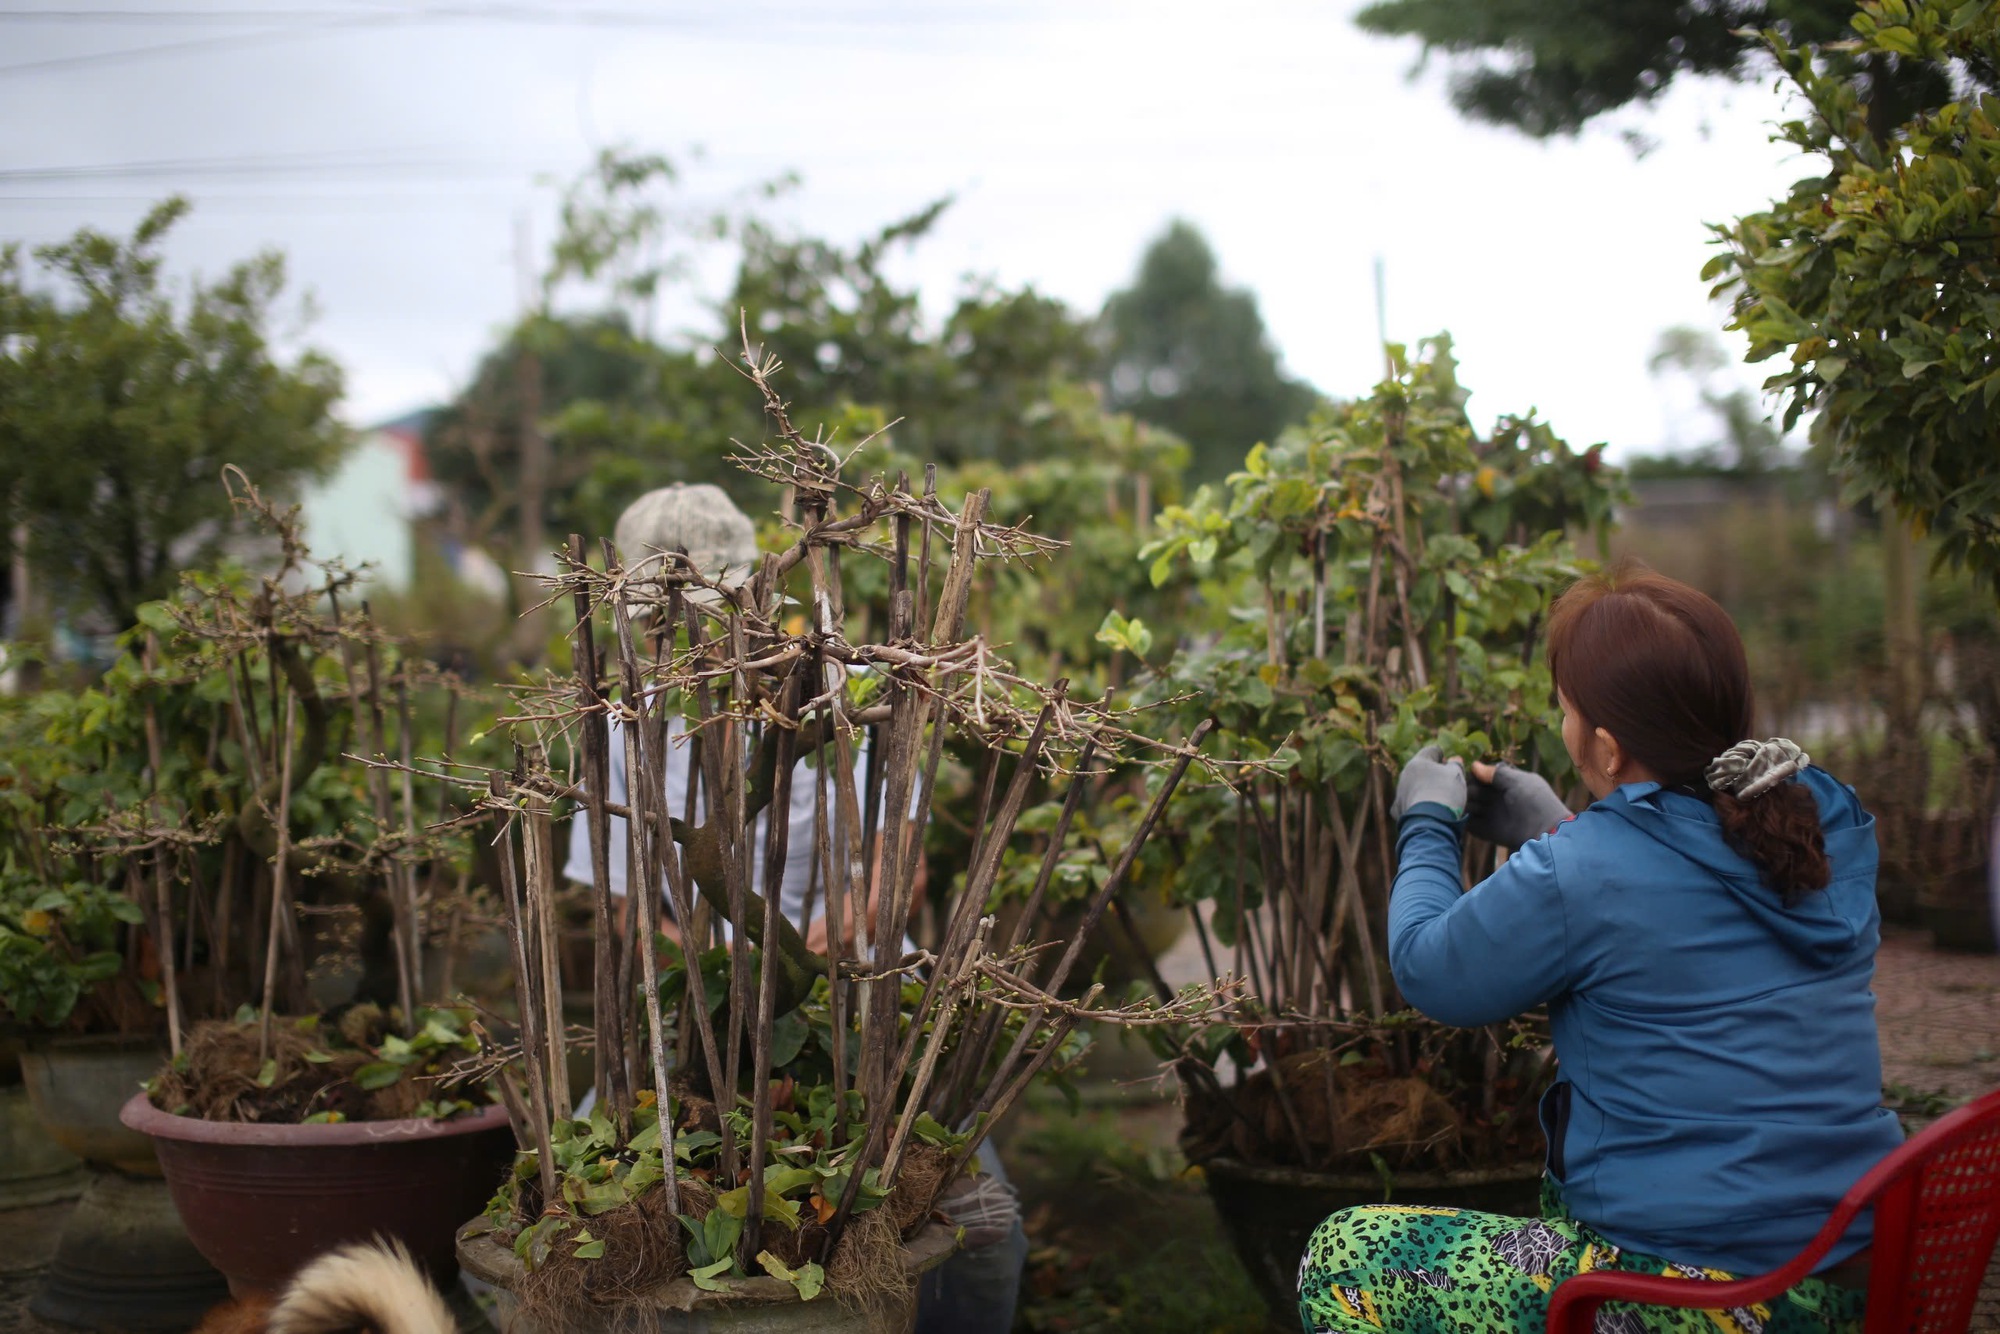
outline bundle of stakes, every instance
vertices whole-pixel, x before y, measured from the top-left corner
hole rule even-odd
[[[381,1119],[464,1105],[433,1079],[356,1087],[347,1077],[440,1014],[424,1008],[454,991],[450,948],[471,912],[461,811],[419,806],[413,760],[420,713],[443,716],[443,751],[452,752],[462,687],[386,635],[355,592],[356,575],[336,562],[314,561],[301,536],[297,507],[276,507],[233,467],[223,477],[237,510],[277,546],[275,568],[254,579],[190,573],[175,597],[143,607],[130,654],[101,684],[108,721],[90,740],[106,749],[97,785],[79,787],[35,834],[94,881],[125,881],[153,948],[134,952],[127,973],[155,977],[173,1063],[156,1083],[154,1098],[165,1109],[216,1120]],[[358,970],[353,997],[321,1016],[313,975]],[[424,952],[434,927],[444,924],[445,966],[425,984]]]
[[[741,466],[787,491],[790,541],[738,585],[717,581],[676,551],[588,552],[575,536],[547,581],[551,604],[573,612],[573,672],[524,691],[508,722],[522,740],[513,772],[491,774],[487,792],[511,930],[520,1024],[520,1062],[502,1078],[523,1151],[493,1218],[528,1266],[523,1298],[559,1321],[563,1302],[642,1306],[684,1273],[705,1289],[762,1273],[864,1304],[906,1291],[900,1251],[1030,1082],[1076,1053],[1078,1025],[1214,1023],[1234,1004],[1229,980],[1122,1008],[1101,1003],[1102,987],[1062,1000],[1086,937],[1119,892],[1208,729],[1142,755],[1162,772],[1149,810],[1063,950],[1031,938],[1072,822],[1109,754],[1145,745],[1111,712],[1020,676],[964,620],[980,562],[1045,557],[1060,545],[988,519],[983,491],[952,512],[927,479],[844,483],[842,455],[796,429],[771,379],[779,367],[745,342],[742,370],[761,397],[777,443],[737,448]],[[595,1110],[583,1118],[565,1072],[553,807],[567,798],[590,832]],[[907,945],[923,841],[949,733],[982,759],[970,825],[979,833],[963,881],[944,896],[931,949]],[[1003,932],[986,908],[1037,777],[1069,783],[1059,827],[1046,839],[1027,909]],[[795,782],[813,781],[813,882],[797,921],[779,909]],[[883,559],[889,566],[881,642],[851,642],[842,566]],[[802,1015],[808,1015],[831,1087],[804,1088],[784,1074]],[[613,816],[624,820],[632,894],[614,894],[609,860]],[[668,764],[686,766],[686,807],[666,810]],[[609,801],[612,745],[622,745],[628,802]],[[824,909],[825,953],[807,946],[806,928]],[[684,945],[666,941],[659,884]]]

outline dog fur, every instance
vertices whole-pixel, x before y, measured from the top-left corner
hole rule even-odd
[[[438,1293],[419,1271],[399,1242],[349,1246],[320,1257],[297,1275],[279,1298],[255,1297],[231,1303],[211,1312],[194,1334],[458,1334],[458,1327]]]

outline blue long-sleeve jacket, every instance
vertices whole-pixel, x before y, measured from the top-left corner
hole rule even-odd
[[[1817,768],[1802,776],[1818,800],[1834,879],[1790,909],[1726,841],[1708,803],[1649,783],[1626,785],[1518,851],[1492,877],[1461,893],[1459,826],[1445,807],[1420,803],[1403,818],[1389,920],[1391,970],[1406,999],[1433,1019],[1460,1027],[1496,1022],[1548,1002],[1561,1077],[1541,1103],[1551,1172],[1572,1215],[1623,1247],[1747,1275],[1782,1265],[1810,1239],[1847,1188],[1902,1139],[1894,1114],[1881,1107],[1881,1064],[1870,985],[1879,937],[1874,822],[1848,788]],[[1828,1258],[1835,1264],[1868,1243],[1865,1216]]]

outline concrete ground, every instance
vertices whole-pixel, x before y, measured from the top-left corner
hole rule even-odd
[[[1878,961],[1876,984],[1885,1080],[1914,1121],[1943,1099],[1961,1100],[2000,1086],[2000,957],[1955,954],[1934,950],[1926,932],[1894,926],[1887,929]],[[0,1213],[0,1334],[65,1334],[61,1327],[48,1325],[27,1314],[26,1304],[54,1242],[66,1205]],[[1971,1329],[2000,1333],[2000,1262],[1992,1267]]]

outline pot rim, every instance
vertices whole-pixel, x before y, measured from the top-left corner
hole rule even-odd
[[[1312,1188],[1381,1190],[1384,1181],[1377,1171],[1342,1173],[1248,1163],[1230,1156],[1217,1156],[1196,1165],[1206,1174],[1270,1184]],[[1540,1157],[1498,1167],[1446,1170],[1393,1170],[1391,1179],[1399,1186],[1423,1188],[1437,1187],[1448,1188],[1525,1181],[1545,1175],[1546,1163]]]
[[[30,1034],[25,1037],[21,1054],[40,1057],[59,1056],[81,1057],[155,1053],[164,1061],[167,1054],[167,1045],[164,1040],[145,1034],[87,1033],[83,1034]]]
[[[199,1144],[296,1148],[325,1148],[410,1142],[454,1137],[507,1127],[506,1107],[499,1102],[444,1122],[418,1118],[324,1124],[214,1122],[165,1112],[152,1105],[143,1090],[124,1103],[119,1118],[126,1127],[160,1140]]]

